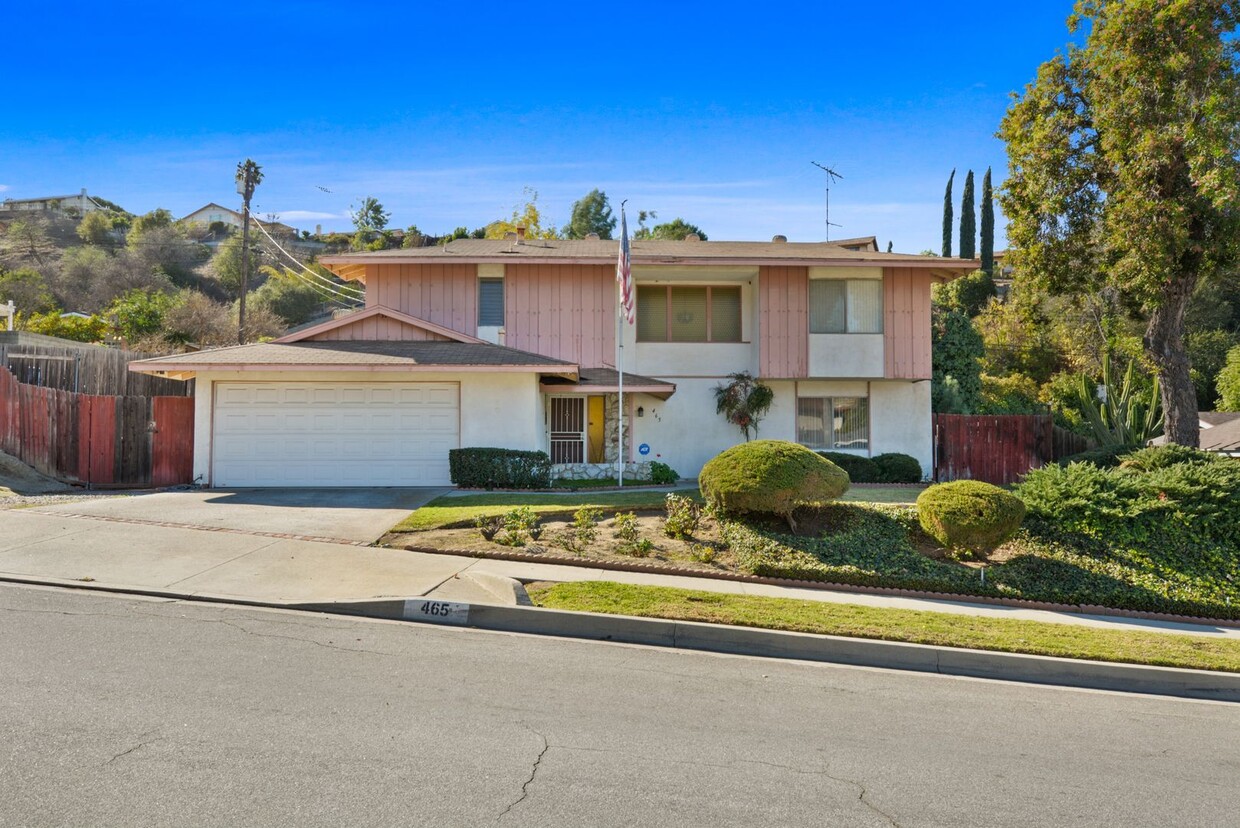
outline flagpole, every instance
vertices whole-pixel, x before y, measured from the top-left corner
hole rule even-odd
[[[624,391],[623,382],[624,378],[623,365],[623,328],[622,319],[624,312],[623,287],[617,282],[616,350],[616,362],[618,374],[618,405],[617,409],[618,429],[618,456],[617,460],[618,484],[622,489],[624,483]]]

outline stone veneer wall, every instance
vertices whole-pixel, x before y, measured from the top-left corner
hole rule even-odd
[[[556,464],[552,466],[552,478],[559,480],[598,480],[614,478],[617,465],[613,462],[608,464]],[[626,462],[625,467],[625,480],[642,481],[649,481],[651,477],[651,462]]]

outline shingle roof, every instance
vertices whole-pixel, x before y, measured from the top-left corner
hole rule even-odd
[[[559,378],[545,380],[545,384],[560,384],[587,387],[613,387],[617,385],[619,380],[619,374],[615,369],[607,368],[582,368],[579,372],[579,377],[577,381]],[[674,389],[674,383],[645,376],[626,372],[624,378],[625,386],[666,386]]]
[[[1240,412],[1198,412],[1198,417],[1200,422],[1213,426],[1218,426],[1236,420],[1240,419]]]
[[[897,266],[904,264],[934,265],[946,269],[977,269],[978,262],[927,256],[846,249],[833,242],[814,242],[680,241],[646,240],[631,242],[631,256],[634,264],[651,264],[706,260],[774,261],[879,263]],[[519,243],[513,240],[459,239],[442,246],[341,254],[321,257],[320,261],[327,265],[359,264],[392,261],[456,260],[461,261],[508,261],[557,259],[596,260],[600,263],[611,263],[618,257],[618,242],[614,240],[591,240],[527,239]]]
[[[324,342],[268,343],[233,346],[130,362],[131,370],[146,372],[195,371],[213,368],[225,369],[244,366],[251,370],[268,366],[275,368],[327,366],[334,367],[446,367],[544,368],[556,373],[577,373],[575,364],[493,344],[432,341],[328,341]]]
[[[1202,429],[1200,433],[1200,448],[1207,451],[1222,452],[1240,452],[1240,419],[1233,419],[1207,429]]]

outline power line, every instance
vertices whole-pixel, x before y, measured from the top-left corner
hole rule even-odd
[[[291,261],[315,279],[325,283],[323,286],[315,285],[345,298],[355,300],[364,299],[364,292],[350,286],[338,285],[315,271],[311,270],[281,247],[262,225],[260,221],[255,220],[255,224],[273,245]],[[295,271],[289,270],[296,277],[309,284],[314,284]],[[348,290],[354,293],[344,292]]]

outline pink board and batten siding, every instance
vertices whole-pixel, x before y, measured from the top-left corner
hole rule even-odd
[[[399,320],[381,316],[374,316],[322,332],[308,337],[306,341],[452,341],[447,337],[409,324]]]
[[[769,266],[759,268],[758,297],[760,316],[759,355],[761,376],[769,378],[805,378],[808,374],[808,269],[804,267]]]
[[[607,265],[550,265],[510,264],[505,266],[505,344],[509,347],[576,363],[584,368],[614,366],[615,348],[616,283],[614,267]]]
[[[477,266],[473,264],[382,264],[366,266],[366,308],[381,305],[464,334],[475,335],[477,328]],[[417,336],[411,333],[392,338],[405,338]]]
[[[898,379],[930,379],[932,374],[931,345],[931,294],[932,276],[928,273],[908,268],[887,268],[884,274],[884,377]]]

